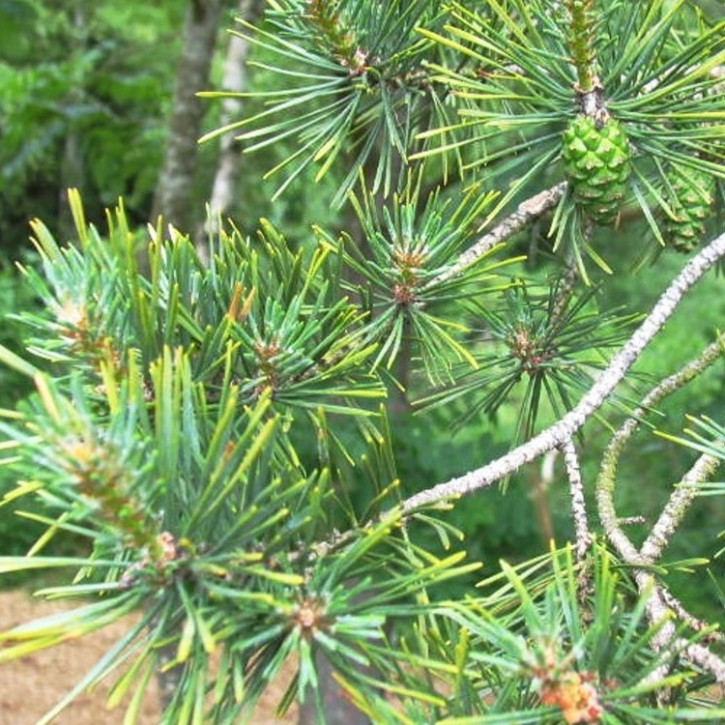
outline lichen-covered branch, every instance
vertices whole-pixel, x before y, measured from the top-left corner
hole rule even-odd
[[[721,356],[724,342],[720,338],[705,349],[698,357],[654,387],[643,399],[641,404],[615,433],[603,457],[601,469],[597,484],[597,499],[600,519],[607,537],[628,565],[645,567],[656,562],[675,531],[696,493],[698,485],[712,474],[719,462],[712,456],[702,455],[685,475],[680,485],[673,493],[654,527],[639,551],[623,531],[614,506],[614,493],[617,465],[624,447],[639,426],[648,409],[698,376]],[[674,619],[678,619],[697,631],[702,631],[707,625],[694,617],[645,569],[639,569],[633,574],[640,593],[649,593],[646,611],[650,623],[661,626],[652,643],[659,649],[673,648],[686,660],[710,672],[720,684],[725,684],[725,662],[704,645],[678,638]],[[648,680],[655,683],[668,673],[664,665],[650,673]]]
[[[704,636],[703,641],[708,642],[712,642],[725,643],[725,634],[718,630],[712,630],[711,624],[700,619],[691,614],[685,607],[667,588],[660,586],[659,590],[661,598],[668,608],[675,614],[677,618],[693,631],[698,632],[702,632],[706,630],[711,630]]]
[[[626,444],[638,428],[646,413],[668,395],[681,388],[703,372],[721,356],[723,349],[723,341],[721,337],[705,349],[700,355],[654,387],[643,399],[641,404],[614,434],[603,456],[597,484],[597,500],[600,520],[607,536],[620,549],[626,536],[621,529],[613,501],[618,461]],[[710,457],[703,457],[683,479],[683,487],[676,489],[642,549],[643,562],[654,563],[669,539],[695,495],[692,484],[701,482],[714,470],[712,461],[704,460]]]
[[[649,593],[646,609],[647,617],[652,624],[659,624],[660,628],[653,640],[653,645],[658,649],[674,649],[682,658],[712,674],[720,685],[725,685],[725,661],[702,644],[694,643],[677,636],[678,629],[673,621],[676,613],[668,606],[663,595],[664,591],[655,581],[654,576],[641,570],[635,573],[635,580],[640,593]],[[664,665],[652,671],[646,679],[646,682],[658,682],[669,673]]]
[[[578,563],[583,563],[589,550],[592,541],[592,537],[589,527],[580,465],[576,449],[573,440],[569,439],[562,446],[567,474],[569,480],[572,510],[576,539],[575,552]]]
[[[725,685],[725,661],[706,647],[697,643],[692,643],[680,638],[674,641],[675,647],[688,662],[695,665],[712,674],[720,685]]]
[[[685,475],[671,496],[640,550],[643,560],[648,563],[653,563],[657,560],[675,532],[683,518],[685,513],[697,494],[699,484],[709,479],[720,464],[720,460],[704,453]]]

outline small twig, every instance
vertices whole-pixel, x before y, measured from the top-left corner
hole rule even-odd
[[[623,526],[628,525],[641,525],[646,523],[646,517],[639,515],[634,516],[622,517],[618,519],[619,524]]]
[[[691,614],[677,598],[666,588],[660,585],[660,595],[663,601],[670,610],[676,615],[678,619],[695,632],[702,632],[712,627],[711,624],[698,618]],[[725,641],[725,635],[719,631],[711,631],[706,634],[703,641],[724,643]]]
[[[643,560],[649,563],[653,563],[658,559],[682,520],[688,508],[695,498],[700,484],[711,476],[720,464],[719,459],[707,454],[703,454],[683,477],[680,483],[670,497],[660,516],[640,549]]]
[[[579,269],[574,259],[568,259],[566,271],[556,292],[556,297],[550,317],[550,323],[553,327],[558,323],[561,317],[566,311],[575,289],[579,274]]]
[[[561,447],[564,457],[565,464],[570,486],[572,513],[574,522],[576,539],[575,553],[578,564],[583,564],[592,542],[593,538],[589,528],[580,464],[575,446],[572,440],[568,439]]]
[[[675,490],[642,548],[638,551],[622,529],[614,507],[614,493],[617,463],[625,445],[637,429],[647,410],[671,393],[681,388],[709,367],[722,354],[722,338],[706,348],[698,357],[661,382],[644,397],[642,403],[615,433],[604,455],[597,485],[597,497],[600,519],[607,536],[623,560],[631,566],[644,567],[655,562],[670,539],[695,495],[697,485],[711,474],[718,462],[708,455],[702,455],[682,479],[684,485]],[[661,626],[652,643],[656,649],[675,650],[681,657],[711,673],[720,684],[725,684],[725,662],[706,647],[677,637],[677,628],[671,620],[678,618],[697,632],[709,626],[692,616],[664,586],[658,583],[653,575],[643,569],[635,570],[634,577],[640,594],[650,593],[645,610],[651,624]],[[656,683],[670,671],[663,664],[648,675],[646,682]]]
[[[575,407],[557,422],[528,441],[498,459],[463,475],[420,492],[402,502],[402,513],[407,513],[416,508],[455,496],[464,495],[485,487],[509,475],[544,453],[561,445],[574,436],[594,412],[605,402],[647,345],[659,332],[678,305],[684,295],[725,253],[725,233],[715,239],[690,261],[665,291],[644,321],[596,379],[592,386]]]
[[[493,229],[478,240],[469,249],[462,253],[454,265],[436,277],[433,281],[437,283],[446,281],[457,276],[483,256],[493,247],[519,231],[557,204],[566,190],[567,182],[562,182],[537,194],[521,203],[514,212],[509,215]]]
[[[616,483],[616,469],[624,447],[639,427],[642,419],[650,409],[670,394],[680,389],[699,375],[718,359],[722,352],[723,340],[719,338],[705,349],[698,357],[685,365],[678,371],[661,382],[650,391],[621,427],[615,432],[603,456],[597,486],[597,501],[600,521],[609,539],[619,547],[624,547],[624,541],[630,542],[623,531],[614,506],[614,491]],[[677,488],[642,548],[645,563],[653,563],[666,544],[694,496],[694,491]],[[697,466],[688,475],[687,481],[693,483],[693,476],[704,476],[706,471]]]
[[[650,592],[646,607],[647,617],[652,624],[660,624],[660,629],[653,638],[653,646],[658,650],[667,649],[674,652],[687,661],[711,673],[720,685],[725,685],[725,661],[702,644],[694,643],[677,636],[677,629],[672,620],[676,612],[667,605],[662,587],[655,582],[653,575],[641,571],[635,573],[635,579],[640,593]],[[642,684],[658,682],[668,674],[669,669],[665,664],[652,671],[644,680]]]

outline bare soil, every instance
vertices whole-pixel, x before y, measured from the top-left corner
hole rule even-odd
[[[20,660],[0,664],[0,725],[33,725],[69,691],[131,625],[134,618],[127,618],[94,634],[27,656]],[[110,711],[105,704],[110,682],[81,696],[53,721],[54,725],[122,725],[125,708],[121,706]],[[25,590],[0,592],[0,632],[22,623],[60,611],[70,605],[33,600]],[[297,713],[289,711],[284,719],[275,718],[274,711],[283,691],[281,683],[277,688],[270,688],[250,722],[256,725],[276,725],[297,723]],[[158,693],[154,684],[148,691],[138,725],[156,725],[159,721]]]

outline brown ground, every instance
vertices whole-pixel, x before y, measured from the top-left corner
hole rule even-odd
[[[0,725],[32,725],[66,693],[95,663],[127,628],[131,620],[124,620],[94,634],[26,657],[18,661],[0,664]],[[95,692],[80,697],[53,721],[54,725],[120,725],[123,721],[124,708],[108,711],[105,702],[107,688],[99,687]],[[51,603],[32,600],[26,591],[0,592],[0,631],[62,609],[64,605],[56,602]],[[281,689],[270,693],[251,720],[254,725],[275,725],[296,723],[296,714],[291,711],[283,721],[274,717],[274,708],[282,693]],[[159,713],[155,685],[149,692],[143,707],[139,725],[157,725]]]

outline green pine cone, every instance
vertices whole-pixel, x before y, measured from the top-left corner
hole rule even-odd
[[[619,204],[624,194],[626,182],[630,173],[630,152],[628,140],[622,125],[614,119],[610,118],[600,125],[591,117],[579,115],[569,125],[563,135],[562,155],[567,175],[573,187],[576,199],[590,216],[599,224],[612,224],[616,220]]]
[[[672,171],[669,181],[673,191],[669,201],[674,218],[667,216],[664,224],[666,241],[676,250],[683,253],[688,253],[696,247],[704,231],[704,221],[708,217],[713,200],[715,182],[712,176],[700,170],[689,167],[680,167]]]

